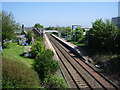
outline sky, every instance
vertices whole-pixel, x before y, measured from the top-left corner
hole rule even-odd
[[[39,23],[45,27],[52,26],[65,26],[80,25],[84,27],[91,27],[92,24],[90,24],[96,20],[96,19],[100,19],[102,18],[103,20],[110,19],[113,17],[117,17],[118,15],[118,2],[2,2],[2,10],[9,12],[13,12],[12,13],[17,23],[23,24],[27,27],[31,27],[35,25],[33,24]]]

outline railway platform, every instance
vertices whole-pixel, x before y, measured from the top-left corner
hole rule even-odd
[[[57,60],[59,63],[59,58],[56,52],[51,43],[46,34],[44,34],[45,42],[46,49],[49,49],[53,51],[54,53],[53,59]],[[71,88],[71,87],[65,76],[64,72],[60,66],[60,70],[57,71],[56,75],[61,77],[64,78],[64,79],[66,82],[69,88]]]

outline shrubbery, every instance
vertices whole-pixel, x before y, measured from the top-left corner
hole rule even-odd
[[[60,77],[52,76],[52,77],[45,79],[45,84],[46,88],[67,88],[67,86],[64,80]]]
[[[15,60],[10,60],[3,58],[2,61],[3,61],[2,72],[2,77],[3,75],[2,80],[2,84],[3,88],[34,88],[39,87],[40,83],[39,85],[40,81],[39,78],[36,72],[35,71],[24,64],[19,62],[13,61]]]
[[[105,22],[101,19],[99,19],[95,21],[92,25],[92,29],[90,29],[87,33],[88,43],[90,47],[100,49],[106,49],[111,51],[117,49],[115,50],[120,49],[120,41],[119,43],[120,38],[118,37],[120,37],[120,33],[118,28],[116,27],[114,23],[113,24],[110,20],[106,20],[106,22]]]
[[[42,80],[52,74],[53,74],[58,70],[59,66],[57,62],[58,61],[53,60],[52,57],[54,55],[52,51],[50,50],[45,50],[44,53],[39,53],[36,58],[35,60],[35,64],[34,62],[33,66],[35,70],[39,75],[40,79]]]
[[[82,28],[78,27],[76,29],[76,39],[78,42],[82,42],[84,38],[83,32]]]
[[[11,42],[5,42],[4,44],[4,48],[10,48],[9,43]]]
[[[36,58],[36,56],[40,53],[44,53],[45,49],[45,47],[44,42],[42,37],[38,37],[40,38],[36,38],[36,41],[34,45],[33,45],[31,50],[32,50],[33,57]]]
[[[45,50],[44,41],[42,38],[42,37],[38,38],[37,38],[35,43],[32,48],[32,52],[34,52],[35,57],[35,61],[33,65],[34,70],[38,73],[39,77],[42,82],[40,83],[45,84],[44,87],[49,88],[66,88],[66,85],[63,79],[59,77],[53,77],[53,76],[58,69],[59,69],[59,65],[57,61],[55,60],[53,60],[53,56],[54,54],[52,50],[46,49]]]
[[[44,43],[44,39],[41,35],[40,37],[36,37],[36,41],[39,41]]]
[[[32,38],[33,37],[35,36],[34,32],[30,30],[27,32],[26,39],[27,37],[27,43],[30,44],[31,44]]]

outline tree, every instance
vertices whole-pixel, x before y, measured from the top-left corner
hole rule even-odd
[[[45,30],[55,30],[57,28],[50,26],[48,27],[46,27]]]
[[[34,45],[32,46],[31,51],[33,55],[33,58],[37,58],[35,57],[40,53],[44,53],[45,49],[45,47],[44,42],[42,37],[38,37],[37,39],[36,37],[36,41]]]
[[[72,33],[72,28],[70,27],[65,27],[66,32],[67,30],[67,35],[71,35],[72,34],[71,31]]]
[[[26,36],[28,40],[26,41],[30,44],[32,40],[32,39],[35,35],[33,31],[30,30],[28,31]]]
[[[93,23],[92,24],[92,29],[90,29],[89,33],[88,31],[88,35],[89,45],[92,47],[101,47],[102,44],[105,44],[103,43],[104,39],[104,33],[103,35],[105,28],[105,24],[102,19],[98,19]]]
[[[17,29],[18,29],[19,26],[18,25],[15,21],[13,17],[12,13],[8,13],[4,11],[2,11],[2,45],[4,45],[3,42],[4,44],[3,40],[8,39],[9,40],[14,38],[15,36],[14,30]]]
[[[34,25],[34,28],[43,28],[43,25],[41,25],[38,23]]]
[[[117,41],[116,41],[118,38],[118,31],[119,31],[117,27],[116,27],[114,23],[113,23],[109,20],[107,19],[105,22],[101,19],[99,19],[95,21],[92,25],[92,29],[89,30],[87,34],[88,36],[89,45],[90,47],[99,48],[106,48],[106,50],[113,50],[117,43]]]
[[[82,28],[78,27],[77,27],[75,31],[76,31],[76,39],[79,43],[83,38],[83,32]]]
[[[111,49],[115,48],[116,44],[115,46],[116,37],[118,36],[118,29],[115,25],[115,24],[111,22],[111,21],[107,19],[106,22],[105,36],[106,41],[105,39],[106,48],[107,47]]]
[[[68,41],[72,39],[71,37],[72,35],[72,28],[70,27],[65,27],[66,32],[67,36],[67,39]]]
[[[52,58],[54,54],[52,50],[46,49],[48,50],[43,50],[45,51],[41,53],[39,52],[37,56],[33,65],[33,66],[35,70],[38,74],[42,82],[44,79],[45,78],[46,78],[52,74],[54,74],[59,68],[58,62],[52,59]]]

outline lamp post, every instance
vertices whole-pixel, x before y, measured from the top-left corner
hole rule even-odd
[[[77,25],[72,25],[73,36],[73,40],[76,41],[76,31],[74,30],[74,26],[75,26]]]
[[[74,31],[74,41],[76,41],[76,28]]]

